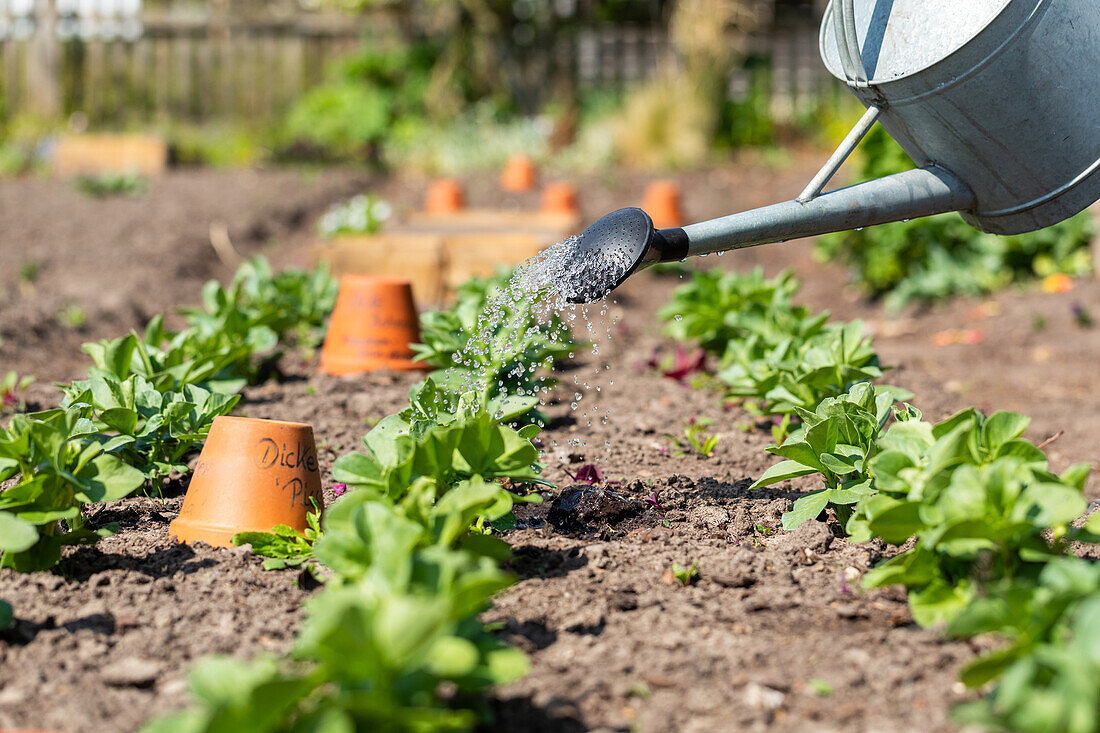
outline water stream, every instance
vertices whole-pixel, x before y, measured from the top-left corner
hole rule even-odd
[[[599,249],[582,247],[580,237],[571,236],[516,267],[505,287],[490,293],[484,309],[478,316],[474,335],[453,358],[457,367],[448,378],[459,378],[464,388],[486,395],[495,388],[502,391],[523,383],[515,392],[539,397],[541,407],[546,405],[551,387],[541,384],[535,374],[546,364],[528,364],[526,375],[521,364],[505,374],[487,373],[486,354],[514,354],[528,338],[541,338],[564,350],[571,338],[581,343],[563,355],[562,361],[572,361],[580,356],[580,349],[588,349],[595,359],[566,373],[554,373],[576,420],[576,434],[565,442],[571,448],[586,448],[585,427],[591,428],[594,420],[607,424],[610,410],[600,408],[591,394],[613,384],[607,363],[599,358],[601,346],[611,339],[615,319],[609,317],[609,301],[605,296],[592,303],[575,303],[579,299],[590,300],[592,295],[605,295],[631,264]],[[518,362],[526,362],[521,353]],[[550,447],[558,448],[556,439]]]

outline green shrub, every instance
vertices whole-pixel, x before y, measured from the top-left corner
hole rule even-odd
[[[295,142],[304,142],[334,157],[365,158],[387,133],[392,121],[393,99],[385,90],[349,82],[340,82],[314,88],[299,100],[286,119],[286,134]]]
[[[378,159],[380,150],[388,140],[396,122],[425,118],[428,79],[437,54],[430,45],[416,44],[385,47],[367,44],[358,54],[339,63],[328,82],[312,89],[297,102],[287,115],[282,135],[288,145],[302,145],[329,158]]]

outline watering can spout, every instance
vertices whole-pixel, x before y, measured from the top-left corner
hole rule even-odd
[[[655,263],[681,260],[687,257],[730,250],[967,209],[974,203],[969,189],[949,172],[935,166],[927,166],[810,197],[805,200],[796,199],[678,228],[655,230],[649,216],[639,208],[620,209],[601,218],[581,234],[578,243],[582,253],[579,260],[600,265],[587,268],[588,272],[600,273],[605,280],[598,283],[588,280],[568,297],[575,302],[585,302],[601,297],[627,279],[630,275]]]
[[[576,261],[581,264],[576,276],[569,278],[575,284],[565,296],[573,302],[585,302],[604,296],[633,273],[655,263],[680,260],[684,258],[904,220],[953,211],[971,211],[976,201],[970,188],[949,171],[934,164],[824,193],[823,189],[880,116],[882,110],[873,104],[796,199],[682,227],[655,230],[648,214],[637,208],[620,209],[598,220],[579,236]]]
[[[805,200],[797,199],[682,227],[688,256],[717,252],[893,222],[971,208],[974,200],[970,190],[949,172],[933,165],[846,187]]]

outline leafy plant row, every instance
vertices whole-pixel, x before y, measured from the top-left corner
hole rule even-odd
[[[265,260],[257,258],[242,265],[228,288],[212,280],[203,289],[203,307],[182,310],[189,327],[179,332],[166,331],[161,316],[154,317],[143,333],[83,345],[93,362],[87,379],[61,386],[64,398],[59,408],[31,414],[16,414],[0,433],[0,481],[15,482],[0,494],[0,566],[26,572],[47,569],[57,563],[64,545],[91,543],[113,532],[110,526],[93,532],[85,527],[84,505],[121,498],[142,487],[158,493],[165,477],[186,472],[185,456],[200,448],[214,418],[228,413],[238,401],[237,391],[246,383],[268,376],[283,347],[291,342],[310,349],[319,342],[325,319],[335,300],[336,284],[326,270],[273,272]]]
[[[928,423],[914,406],[894,404],[911,396],[894,388],[860,383],[841,396],[825,399],[813,412],[798,410],[803,426],[770,452],[787,459],[769,469],[753,486],[765,486],[801,476],[820,475],[825,487],[801,496],[782,520],[788,530],[810,519],[830,519],[854,542],[877,538],[905,548],[864,575],[864,586],[904,585],[915,620],[922,626],[944,625],[949,635],[963,637],[992,633],[1006,637],[1008,644],[967,664],[960,677],[970,687],[1001,680],[991,696],[956,711],[961,720],[1021,731],[1100,730],[1100,690],[1096,677],[1095,615],[1100,609],[1100,574],[1095,566],[1070,554],[1071,542],[1100,542],[1100,514],[1074,527],[1089,508],[1082,494],[1089,467],[1076,464],[1058,475],[1050,471],[1042,449],[1022,437],[1030,420],[1016,413],[1000,411],[987,416],[972,407],[936,423]]]
[[[768,486],[807,476],[819,476],[823,486],[800,497],[782,519],[786,530],[812,519],[831,522],[855,543],[877,538],[903,549],[864,575],[864,586],[904,585],[915,620],[923,626],[942,625],[951,636],[1001,635],[1006,645],[969,663],[960,674],[968,686],[998,685],[986,698],[956,709],[959,720],[1010,731],[1100,731],[1100,634],[1100,570],[1069,552],[1074,542],[1100,542],[1100,514],[1080,523],[1089,508],[1082,494],[1089,470],[1084,464],[1053,474],[1040,447],[1023,438],[1029,418],[1004,410],[987,416],[972,407],[933,424],[907,402],[914,395],[896,387],[870,383],[883,373],[859,322],[835,325],[790,302],[799,285],[788,272],[768,281],[759,269],[748,275],[698,271],[661,312],[671,336],[696,342],[721,359],[718,374],[729,396],[743,399],[758,414],[792,417],[795,427],[788,435],[785,421],[768,451],[785,459],[767,470],[753,486]]]
[[[424,343],[416,349],[442,369],[412,388],[409,407],[380,421],[362,440],[365,451],[340,457],[333,466],[333,478],[348,489],[305,534],[283,526],[270,533],[242,533],[233,539],[268,557],[265,568],[310,563],[325,577],[325,589],[307,604],[305,619],[292,652],[284,659],[264,657],[248,662],[216,657],[199,663],[190,676],[196,707],[149,724],[145,731],[214,732],[245,726],[254,731],[374,730],[415,731],[469,730],[485,716],[484,703],[474,694],[490,685],[506,683],[526,673],[526,660],[520,651],[500,645],[476,618],[494,594],[513,581],[499,566],[510,558],[510,547],[491,532],[513,524],[513,502],[542,500],[529,488],[540,482],[537,450],[531,442],[540,429],[532,423],[517,430],[505,424],[529,413],[547,383],[534,376],[537,369],[550,365],[569,341],[568,328],[554,320],[545,332],[526,305],[504,304],[496,315],[504,321],[487,334],[474,314],[483,311],[506,276],[493,281],[475,281],[462,288],[452,311],[424,315]]]
[[[341,456],[333,470],[334,478],[345,482],[350,490],[327,509],[310,553],[324,568],[325,588],[306,604],[306,616],[290,654],[283,659],[265,656],[247,662],[225,657],[205,658],[191,672],[191,688],[196,705],[190,710],[151,722],[144,731],[343,731],[366,730],[419,731],[470,730],[485,713],[475,693],[491,685],[505,683],[525,674],[526,661],[522,653],[499,643],[476,618],[494,594],[513,581],[499,566],[511,554],[506,542],[471,529],[510,518],[513,502],[539,500],[538,494],[527,495],[523,485],[540,481],[534,465],[539,455],[529,439],[539,430],[531,425],[518,432],[495,421],[484,409],[471,403],[452,423],[427,429],[417,439],[382,422],[363,438],[365,452]],[[237,541],[264,540],[250,533]]]
[[[844,393],[852,384],[878,378],[883,374],[870,337],[864,336],[862,322],[828,323],[828,313],[812,314],[807,307],[794,305],[791,300],[801,286],[788,270],[769,280],[759,268],[748,274],[712,270],[695,272],[690,282],[677,288],[657,316],[666,323],[666,331],[679,341],[693,341],[720,359],[716,374],[729,398],[741,401],[751,413],[796,418],[800,411],[811,411],[824,399]]]

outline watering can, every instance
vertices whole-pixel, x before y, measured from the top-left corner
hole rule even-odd
[[[797,199],[682,227],[655,230],[649,216],[639,208],[620,209],[598,220],[579,236],[577,258],[591,260],[566,296],[577,303],[601,297],[639,269],[658,262],[956,211],[975,228],[997,234],[1012,234],[1044,228],[1077,214],[1100,197],[1100,0],[831,0],[820,28],[820,52],[826,68],[845,83],[866,107],[866,112]],[[919,168],[825,193],[825,186],[874,124],[881,124]]]

